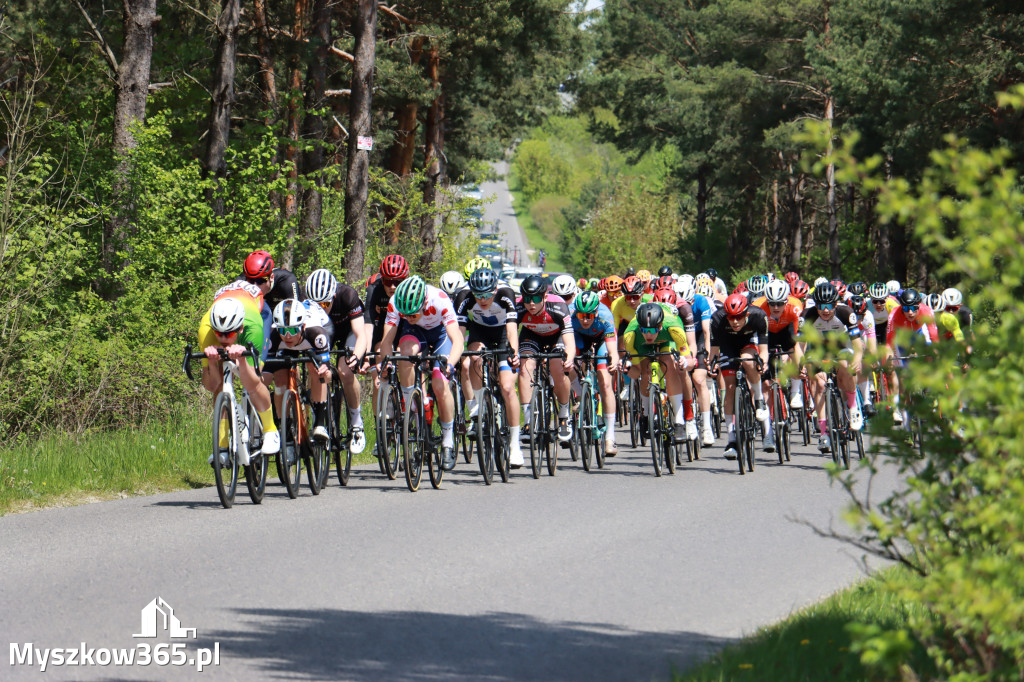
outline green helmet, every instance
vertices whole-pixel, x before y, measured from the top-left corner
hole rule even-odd
[[[477,270],[483,268],[491,268],[491,263],[487,260],[478,256],[468,261],[464,270],[464,275],[467,281],[471,278],[472,274]]]
[[[577,297],[575,304],[576,308],[576,312],[584,314],[593,314],[598,311],[600,304],[600,298],[594,291],[585,291]]]
[[[420,312],[424,302],[426,291],[426,284],[422,277],[418,276],[409,277],[401,282],[395,292],[395,302],[399,313],[403,315],[414,315]]]

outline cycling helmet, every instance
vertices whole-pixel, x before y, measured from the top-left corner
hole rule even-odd
[[[245,315],[244,306],[237,298],[221,298],[214,302],[210,312],[210,323],[214,331],[224,333],[239,331],[243,326]]]
[[[654,285],[654,289],[672,289],[674,281],[670,275],[665,275],[663,276],[659,276]]]
[[[828,279],[824,277],[819,277],[814,280],[813,285],[816,288],[821,284],[828,282]]]
[[[548,283],[546,279],[538,275],[531,275],[522,281],[520,286],[520,290],[523,296],[533,296],[542,295],[546,293],[548,287]]]
[[[670,266],[665,265],[660,267],[657,273],[658,277],[670,276],[674,273]]]
[[[810,288],[808,284],[802,280],[797,280],[792,287],[792,292],[794,296],[801,300],[805,299],[809,292]]]
[[[366,282],[366,287],[368,288],[375,283],[382,279],[380,272],[375,272],[369,276]]]
[[[481,268],[474,272],[470,278],[469,283],[469,288],[475,296],[488,296],[492,295],[496,292],[498,284],[498,278],[495,272],[490,268]]]
[[[380,267],[380,273],[383,278],[391,280],[402,280],[409,276],[409,267],[408,263],[404,257],[395,253],[384,258]]]
[[[396,290],[394,297],[396,307],[399,313],[403,315],[415,315],[421,311],[426,295],[426,284],[422,277],[416,275],[403,280]]]
[[[636,274],[636,269],[632,266],[628,268],[627,269],[623,277],[624,279],[629,277],[630,276],[635,276]]]
[[[316,302],[325,303],[333,300],[336,292],[338,283],[336,278],[331,274],[329,270],[321,268],[312,272],[307,279],[305,285],[305,290],[308,298]]]
[[[610,294],[622,294],[622,289],[623,279],[615,275],[607,277],[603,288]]]
[[[709,299],[713,299],[715,295],[715,290],[713,285],[709,283],[702,283],[697,285],[696,289],[696,293]]]
[[[734,294],[737,293],[743,294],[747,292],[748,288],[746,282],[740,282],[736,287],[733,292]]]
[[[713,278],[706,273],[701,273],[696,276],[695,280],[695,285],[699,287],[702,284],[707,284],[713,286],[714,282]]]
[[[901,288],[901,283],[897,280],[891,280],[886,283],[887,290],[889,294],[896,294]]]
[[[287,327],[304,327],[309,320],[309,312],[305,305],[297,299],[286,299],[277,304],[273,312],[273,325],[276,328]]]
[[[766,281],[769,283],[773,281],[777,278],[774,272],[769,272],[765,274]]]
[[[695,279],[692,275],[688,274],[682,274],[676,279],[676,283],[683,282],[688,282],[696,286]]]
[[[677,296],[677,298],[689,304],[693,303],[697,291],[692,282],[693,281],[688,282],[681,278],[675,285],[673,288]]]
[[[643,282],[633,275],[625,279],[622,286],[622,290],[623,294],[637,296],[635,295],[640,295],[644,292],[645,286]]]
[[[570,275],[559,275],[552,281],[552,289],[554,293],[564,298],[572,297],[578,293],[577,284]],[[585,284],[587,280],[582,280]]]
[[[886,284],[881,282],[871,284],[868,290],[868,295],[875,300],[883,300],[887,298],[889,294]]]
[[[956,288],[951,288],[944,289],[942,296],[944,300],[945,306],[957,307],[962,305],[963,299],[962,293]]]
[[[637,278],[644,283],[645,287],[648,286],[652,279],[652,275],[647,269],[642,269],[635,274]]]
[[[783,280],[776,279],[768,284],[765,290],[765,294],[769,303],[787,303],[790,290],[789,284]]]
[[[660,288],[654,294],[654,302],[665,303],[672,305],[676,305],[676,295],[673,290],[666,288]]]
[[[857,296],[863,297],[867,294],[868,288],[866,283],[862,281],[858,281],[853,283],[849,285],[848,289],[851,294]]]
[[[827,281],[816,286],[813,293],[813,300],[818,305],[835,304],[839,298],[839,294],[835,286],[830,282]]]
[[[464,277],[468,280],[475,271],[481,268],[488,268],[492,265],[489,261],[481,257],[474,257],[467,262],[463,271]]]
[[[749,278],[746,283],[746,289],[756,296],[760,296],[764,293],[767,283],[767,278],[763,275],[754,275]]]
[[[942,294],[936,293],[932,293],[925,298],[926,304],[931,308],[934,313],[942,312],[945,308],[945,302]]]
[[[799,275],[795,271],[791,271],[786,273],[785,280],[791,285],[800,279]]]
[[[466,280],[460,272],[452,270],[444,273],[440,278],[439,284],[441,289],[451,297],[466,284]]]
[[[636,319],[639,327],[646,328],[660,328],[663,323],[665,314],[663,308],[657,303],[651,302],[647,302],[638,307],[636,314]]]
[[[913,288],[907,288],[902,290],[899,296],[899,303],[903,306],[909,306],[920,305],[923,301],[923,297],[920,292]]]
[[[590,278],[588,281],[588,289],[591,291],[597,291],[603,288],[601,285],[602,280],[595,278]]]
[[[266,251],[262,250],[252,252],[245,260],[243,268],[246,279],[259,279],[269,277],[274,269],[274,262],[270,254]]]
[[[595,292],[587,291],[580,294],[576,301],[575,307],[577,313],[588,314],[596,314],[601,304],[599,296]]]
[[[718,272],[715,268],[708,268],[705,272],[713,281],[719,277]]]
[[[850,306],[857,315],[862,315],[866,312],[868,304],[868,300],[860,295],[853,295],[849,301]]]
[[[847,290],[845,283],[841,280],[837,279],[830,282],[836,289],[840,298],[844,298]]]
[[[727,316],[735,318],[745,314],[748,306],[748,299],[741,293],[735,293],[726,298],[723,307],[726,312]]]
[[[577,290],[586,290],[588,287],[588,279],[580,277],[576,282]]]

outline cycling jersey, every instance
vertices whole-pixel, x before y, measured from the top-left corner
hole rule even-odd
[[[264,370],[270,372],[285,368],[284,364],[280,366],[276,361],[295,356],[303,351],[313,350],[320,362],[328,362],[330,358],[330,338],[327,330],[320,326],[307,324],[303,329],[300,343],[290,346],[285,343],[278,329],[274,329],[271,334],[271,343],[267,361]]]
[[[616,329],[613,316],[610,310],[605,305],[600,305],[593,322],[588,328],[584,328],[579,318],[574,314],[571,319],[574,332],[577,336],[577,345],[579,345],[581,336],[589,340],[597,338],[602,338],[610,340],[614,342],[616,338]]]
[[[245,346],[251,343],[258,355],[262,355],[264,344],[264,322],[261,312],[263,305],[263,296],[258,286],[242,280],[230,283],[217,291],[214,296],[214,303],[223,298],[233,298],[241,302],[244,310],[243,329],[234,343]],[[201,319],[198,331],[199,345],[201,349],[221,345],[216,336],[210,322],[210,316],[213,305],[211,304]],[[254,358],[246,358],[251,365],[256,366]],[[204,358],[203,367],[209,363]]]
[[[720,348],[721,355],[726,358],[738,357],[743,349],[749,346],[757,346],[768,343],[768,328],[767,315],[759,308],[750,306],[747,310],[747,321],[741,329],[735,331],[728,322],[728,317],[724,308],[719,309],[712,317],[711,324],[711,346]]]
[[[775,314],[769,304],[766,297],[762,296],[754,301],[753,305],[761,309],[766,314],[768,322],[768,331],[770,335],[779,334],[789,326],[794,334],[798,332],[802,307],[798,299],[790,297],[785,306]]]
[[[468,290],[457,292],[455,303],[456,317],[460,325],[464,327],[471,324],[486,327],[502,327],[508,322],[517,322],[518,316],[515,295],[511,287],[501,286],[496,291],[490,303],[486,308],[481,305],[477,297]]]
[[[916,334],[920,334],[929,344],[938,340],[938,331],[936,326],[932,309],[928,306],[921,304],[916,320],[912,323],[906,316],[901,306],[897,305],[891,312],[887,322],[886,339],[886,345],[892,348],[894,344],[896,334],[899,329],[907,329]]]
[[[573,327],[568,307],[560,297],[553,295],[548,295],[542,308],[536,315],[530,314],[521,300],[517,303],[516,310],[520,326],[532,334],[541,337],[557,337],[566,332],[572,333]]]
[[[388,303],[385,324],[397,327],[402,320],[411,326],[420,327],[427,330],[442,329],[457,321],[454,308],[451,300],[448,295],[438,288],[427,284],[422,315],[415,323],[409,321],[409,316],[401,315],[397,309],[396,297],[392,296]]]
[[[353,319],[364,315],[363,303],[355,289],[348,285],[339,283],[328,314],[335,328],[340,331],[346,325],[350,328]]]
[[[302,285],[291,271],[281,268],[275,268],[272,272],[274,282],[271,289],[264,297],[264,301],[272,311],[279,302],[289,299],[305,300],[305,293]],[[244,274],[234,281],[239,282],[246,282]]]
[[[630,355],[639,355],[676,350],[682,356],[689,355],[689,350],[684,326],[678,316],[666,314],[660,330],[653,343],[647,343],[639,329],[639,322],[634,318],[627,326],[623,335],[625,348]]]
[[[808,323],[830,342],[837,343],[843,347],[850,348],[853,340],[861,337],[862,333],[858,321],[857,316],[849,306],[839,305],[834,308],[834,314],[827,320],[820,316],[820,311],[817,307],[806,310],[801,317],[801,328]]]
[[[958,342],[964,342],[965,338],[964,334],[961,328],[959,317],[958,315],[950,312],[943,311],[940,315],[938,326],[944,340],[948,340],[952,339]]]

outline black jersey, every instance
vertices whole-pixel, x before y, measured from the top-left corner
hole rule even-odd
[[[339,283],[328,314],[336,330],[340,330],[351,326],[352,319],[363,316],[364,312],[363,303],[355,289],[348,285]]]
[[[730,326],[724,307],[717,310],[712,316],[710,325],[711,333],[711,345],[717,347],[741,348],[750,345],[755,346],[768,343],[768,319],[763,310],[754,306],[747,306],[747,321],[741,329],[737,331]]]
[[[272,288],[264,297],[264,301],[272,311],[281,301],[292,298],[305,301],[305,293],[302,285],[294,274],[288,270],[281,268],[275,268],[272,273],[274,280]],[[236,281],[247,281],[243,273]]]

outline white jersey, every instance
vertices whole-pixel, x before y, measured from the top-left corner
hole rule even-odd
[[[415,326],[430,330],[444,327],[457,321],[453,304],[448,295],[437,287],[427,285],[426,288],[423,315],[415,322]],[[388,303],[385,323],[394,326],[398,326],[400,320],[405,319],[408,323],[408,318],[398,313],[395,296],[392,296]]]
[[[330,317],[320,304],[311,300],[307,300],[302,302],[304,306],[307,310],[309,315],[309,319],[306,325],[322,327],[326,329],[330,328],[331,322]]]

